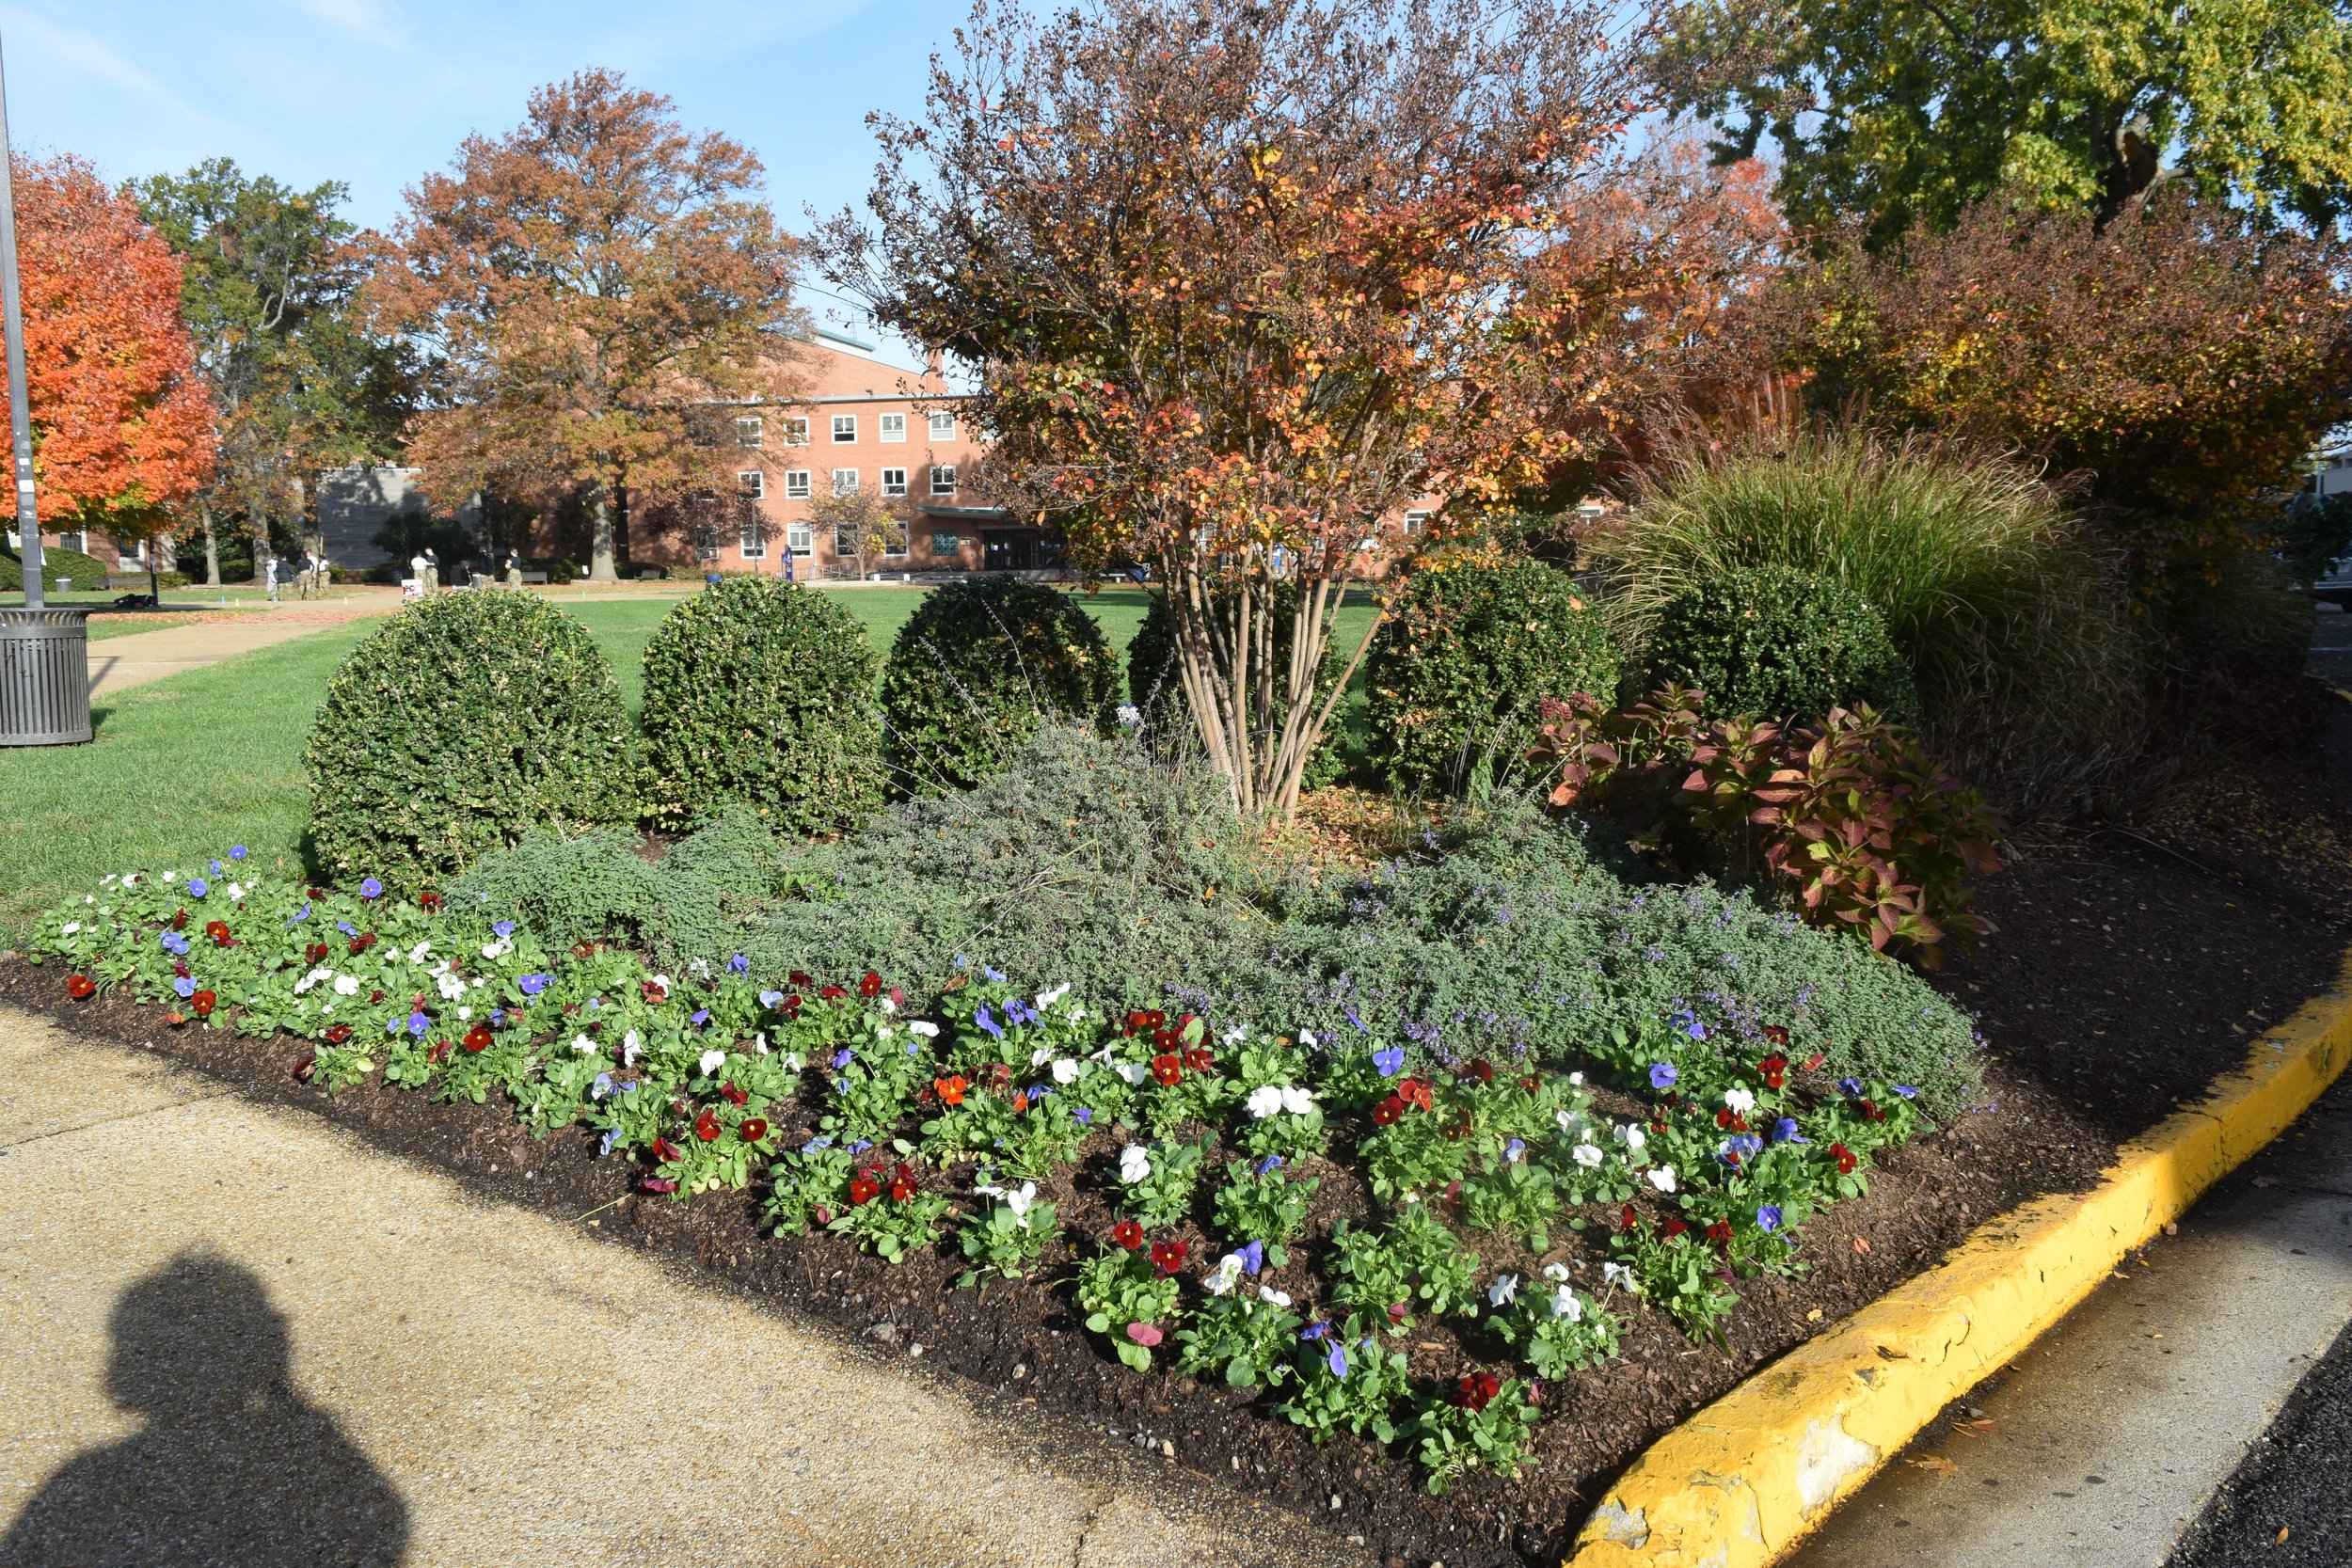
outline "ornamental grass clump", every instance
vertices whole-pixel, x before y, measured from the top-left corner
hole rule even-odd
[[[646,816],[659,828],[675,831],[701,824],[735,806],[748,807],[786,833],[813,833],[856,825],[883,800],[881,715],[873,694],[881,668],[859,622],[834,596],[766,578],[734,577],[681,603],[664,618],[644,649],[643,802]]]
[[[887,759],[897,787],[911,795],[935,795],[967,789],[998,773],[1043,723],[1057,720],[1083,723],[1107,735],[1116,723],[1118,659],[1092,616],[1072,596],[1014,577],[969,579],[932,590],[900,630],[885,665],[881,698],[887,729]]]
[[[352,651],[332,677],[303,755],[312,797],[310,832],[315,863],[331,879],[380,877],[397,889],[426,887],[538,827],[568,832],[635,819],[635,735],[612,672],[586,627],[539,598],[521,594],[470,592],[429,596],[407,606]]]
[[[1599,611],[1567,574],[1535,560],[1466,560],[1434,562],[1414,575],[1393,605],[1367,658],[1371,765],[1396,788],[1420,793],[1477,788],[1479,782],[1508,773],[1533,736],[1540,700],[1582,691],[1613,696],[1618,681],[1620,655]]]
[[[1616,617],[1629,641],[1647,642],[1668,604],[1730,571],[1777,566],[1807,573],[1857,594],[1883,616],[1888,635],[1915,680],[1930,740],[1967,776],[1996,785],[2010,805],[2034,806],[2112,776],[2138,745],[2143,705],[2141,657],[2120,555],[2091,543],[2059,494],[2020,464],[1923,437],[1889,439],[1863,431],[1800,429],[1674,450],[1642,477],[1633,507],[1592,541],[1592,555],[1617,598]]]

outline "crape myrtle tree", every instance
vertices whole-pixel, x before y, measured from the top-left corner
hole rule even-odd
[[[933,72],[922,119],[875,118],[882,156],[866,224],[845,213],[818,232],[818,266],[888,325],[971,368],[973,415],[992,436],[993,483],[1018,509],[1060,525],[1075,565],[1147,562],[1168,600],[1183,686],[1203,747],[1246,813],[1294,811],[1305,767],[1346,685],[1317,679],[1332,620],[1349,582],[1376,566],[1378,521],[1426,494],[1466,511],[1510,495],[1585,436],[1556,422],[1558,410],[1604,403],[1610,372],[1557,354],[1559,338],[1516,325],[1528,271],[1584,173],[1614,142],[1631,107],[1622,55],[1603,36],[1610,7],[1539,0],[1106,0],[1045,19],[982,1]],[[1291,636],[1275,634],[1277,583],[1295,582]]]
[[[428,404],[411,422],[410,459],[425,468],[427,491],[445,505],[492,486],[511,496],[584,495],[591,522],[591,579],[612,581],[630,496],[674,499],[734,483],[718,451],[695,440],[697,418],[712,403],[788,400],[800,355],[791,290],[796,249],[759,198],[763,167],[754,153],[718,133],[687,134],[667,97],[631,88],[613,71],[591,69],[532,93],[523,125],[501,138],[468,137],[450,171],[415,185],[372,293],[384,321],[432,355],[437,372]]]
[[[299,527],[307,512],[306,480],[321,467],[391,457],[412,395],[415,371],[403,344],[368,333],[352,306],[369,264],[352,224],[337,215],[348,188],[333,181],[304,191],[246,173],[225,157],[131,184],[146,217],[183,258],[182,309],[215,404],[221,456],[212,478],[192,502],[205,552],[205,581],[219,584],[219,524],[241,514],[258,545],[266,543],[273,517]],[[252,555],[257,573],[267,551],[257,546]]]
[[[181,313],[182,261],[127,197],[110,191],[87,161],[65,154],[46,161],[15,157],[13,167],[27,382],[40,521],[45,529],[97,529],[121,541],[155,541],[173,526],[177,509],[210,478],[217,452],[212,408]]]

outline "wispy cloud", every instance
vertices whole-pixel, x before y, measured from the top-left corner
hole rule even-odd
[[[413,32],[396,7],[373,0],[293,0],[299,10],[367,42],[389,49],[405,49]]]
[[[51,78],[74,77],[135,96],[180,122],[186,131],[216,136],[229,133],[229,122],[194,105],[100,37],[29,10],[10,6],[0,9],[0,27],[5,29],[10,73],[21,80],[30,71]]]

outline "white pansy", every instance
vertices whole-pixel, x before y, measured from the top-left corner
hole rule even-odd
[[[226,885],[225,892],[231,901],[241,900],[246,896],[247,890],[243,884],[231,882]]]
[[[1490,1306],[1499,1308],[1507,1305],[1516,1298],[1520,1277],[1515,1274],[1506,1273],[1498,1276],[1488,1291],[1487,1295]]]
[[[1066,1086],[1075,1082],[1080,1074],[1081,1065],[1075,1059],[1064,1057],[1054,1060],[1051,1067],[1051,1075],[1057,1085]]]
[[[494,941],[482,944],[479,950],[482,957],[486,959],[495,959],[503,955],[509,945],[502,941]]]
[[[713,1048],[701,1053],[698,1063],[701,1074],[706,1077],[713,1076],[725,1064],[727,1053],[723,1050]]]
[[[431,949],[429,941],[421,941],[410,949],[406,955],[408,962],[421,964],[429,958]]]
[[[1571,1271],[1568,1264],[1564,1261],[1554,1261],[1544,1266],[1541,1272],[1545,1277],[1556,1283],[1565,1282],[1569,1278]]]
[[[886,1014],[895,1014],[898,1010],[898,1002],[892,997],[886,994],[880,998],[880,1005],[882,1011]]]
[[[1044,1066],[1054,1056],[1050,1047],[1041,1046],[1033,1051],[1029,1065],[1033,1068]]]
[[[1217,1265],[1202,1281],[1202,1290],[1214,1296],[1222,1296],[1231,1292],[1238,1282],[1244,1268],[1244,1261],[1237,1253],[1228,1253],[1221,1258]]]
[[[1223,1043],[1229,1045],[1236,1045],[1246,1040],[1248,1037],[1248,1029],[1246,1025],[1237,1024],[1227,1030],[1221,1037]]]
[[[585,1033],[575,1035],[570,1044],[577,1053],[585,1055],[592,1055],[598,1053],[598,1043]]]
[[[121,879],[121,886],[128,887],[134,885],[138,879],[138,873],[125,873]]]
[[[1004,1192],[1001,1196],[1024,1228],[1027,1227],[1029,1214],[1038,1196],[1035,1180],[1024,1181],[1020,1188]]]
[[[472,1017],[472,1009],[468,1006],[460,1006],[454,1010],[457,1018],[460,1022],[469,1022]]]
[[[176,880],[179,874],[173,870],[167,870],[162,874],[162,879],[167,883]],[[133,879],[125,878],[126,883]]]
[[[755,1032],[753,1038],[755,1049],[758,1053],[764,1055],[770,1053],[771,1048],[764,1032]]]
[[[61,935],[71,936],[79,932],[82,928],[80,921],[67,922],[61,928]]]
[[[1591,1143],[1579,1143],[1573,1150],[1573,1159],[1578,1165],[1590,1169],[1598,1167],[1603,1162],[1604,1152],[1598,1146]]]
[[[465,994],[467,988],[465,981],[460,977],[444,970],[438,973],[436,977],[437,990],[444,1000],[453,1001]]]
[[[1260,1286],[1260,1294],[1261,1300],[1275,1307],[1288,1308],[1293,1303],[1293,1298],[1289,1293],[1268,1286]]]
[[[909,1032],[926,1038],[935,1038],[940,1032],[937,1024],[927,1021],[917,1020],[908,1022],[906,1026]]]
[[[1120,1178],[1122,1182],[1131,1184],[1150,1177],[1152,1168],[1148,1152],[1142,1146],[1129,1145],[1122,1149],[1120,1166]]]
[[[1261,1085],[1251,1091],[1245,1101],[1246,1107],[1254,1118],[1264,1119],[1281,1111],[1283,1102],[1283,1091],[1279,1085]]]
[[[360,983],[357,976],[349,974],[342,974],[335,977],[332,990],[339,995],[348,997],[356,995],[361,988]]]
[[[1567,1081],[1571,1086],[1581,1087],[1584,1083],[1584,1074],[1581,1071],[1572,1071],[1568,1076]]]
[[[1647,1181],[1661,1194],[1673,1194],[1676,1190],[1676,1175],[1671,1165],[1655,1167],[1645,1173]]]
[[[1126,1063],[1116,1063],[1114,1068],[1120,1077],[1131,1085],[1141,1085],[1149,1075],[1149,1069],[1141,1064]]]
[[[666,993],[674,987],[670,976],[665,974],[656,974],[649,982]]]
[[[1550,1304],[1550,1315],[1555,1318],[1564,1318],[1571,1323],[1581,1322],[1583,1310],[1581,1302],[1571,1288],[1564,1284],[1555,1289]]]
[[[632,1068],[642,1048],[642,1041],[638,1032],[632,1029],[626,1033],[623,1041],[623,1065],[627,1068]]]
[[[1623,1288],[1629,1291],[1634,1290],[1635,1280],[1629,1266],[1619,1262],[1610,1261],[1601,1266],[1605,1285]]]
[[[1311,1090],[1296,1085],[1284,1085],[1279,1092],[1282,1109],[1289,1114],[1304,1116],[1314,1108],[1314,1097]]]
[[[1581,1117],[1571,1111],[1563,1109],[1555,1112],[1554,1120],[1564,1134],[1573,1134],[1581,1123]]]
[[[1071,984],[1066,982],[1039,994],[1036,998],[1036,1006],[1041,1010],[1050,1007],[1066,996],[1072,989]]]
[[[1645,1148],[1647,1141],[1647,1134],[1639,1124],[1627,1123],[1618,1128],[1618,1135],[1629,1151],[1638,1152]]]
[[[1303,1028],[1299,1032],[1299,1043],[1304,1048],[1312,1049],[1317,1043],[1316,1037],[1311,1030]]]
[[[1743,1087],[1733,1087],[1725,1091],[1723,1097],[1724,1106],[1735,1114],[1744,1116],[1755,1107],[1756,1100],[1754,1093]]]

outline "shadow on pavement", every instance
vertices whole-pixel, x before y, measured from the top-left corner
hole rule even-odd
[[[45,1481],[0,1542],[0,1563],[9,1568],[64,1568],[136,1563],[148,1568],[236,1565],[241,1568],[389,1568],[406,1554],[407,1509],[393,1487],[328,1415],[307,1402],[291,1383],[288,1323],[253,1273],[226,1259],[190,1253],[126,1289],[114,1307],[107,1391],[118,1406],[146,1419],[140,1432],[76,1457]]]

